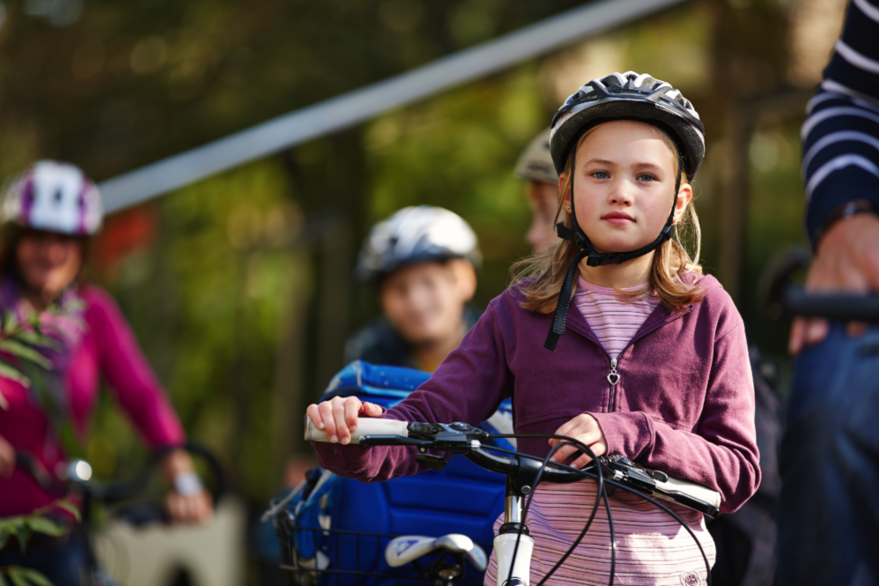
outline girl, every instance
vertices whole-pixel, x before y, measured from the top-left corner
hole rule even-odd
[[[551,150],[559,178],[562,241],[543,255],[519,263],[518,278],[508,291],[493,300],[484,315],[428,382],[389,412],[353,397],[309,406],[307,415],[339,445],[315,444],[321,464],[334,472],[372,482],[419,471],[412,449],[347,446],[359,415],[413,421],[478,423],[491,414],[505,397],[513,397],[515,432],[525,434],[557,434],[573,437],[589,445],[596,455],[621,455],[674,477],[696,482],[722,493],[722,512],[734,512],[753,494],[760,480],[754,426],[754,396],[743,323],[732,302],[714,278],[703,275],[675,235],[677,225],[690,217],[699,237],[690,184],[704,156],[703,126],[689,101],[667,83],[631,72],[591,81],[566,101],[552,122]],[[695,541],[670,516],[638,498],[617,493],[611,500],[617,547],[616,584],[692,586],[706,579],[704,564]],[[531,580],[539,580],[575,539],[588,516],[597,485],[589,480],[572,485],[542,484],[534,497],[528,521],[535,541]],[[551,580],[556,584],[607,584],[610,574],[610,547],[607,520],[600,512],[587,537]],[[713,560],[713,545],[699,513],[674,507],[698,537]],[[519,450],[544,458],[557,440],[519,439]],[[564,446],[552,458],[581,468],[589,459]],[[495,584],[493,559],[486,576],[486,584]]]

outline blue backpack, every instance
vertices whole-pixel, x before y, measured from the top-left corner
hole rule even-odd
[[[399,578],[401,569],[389,569],[384,558],[384,548],[392,537],[409,534],[437,537],[450,533],[465,534],[490,553],[494,521],[504,511],[505,477],[481,469],[462,457],[453,457],[444,470],[432,470],[383,482],[367,483],[340,477],[319,468],[311,471],[305,483],[296,489],[286,506],[287,517],[285,561],[302,569],[311,568],[319,570],[312,575],[316,584],[378,584],[382,576]],[[387,408],[393,407],[429,378],[431,374],[407,368],[372,365],[361,361],[355,361],[344,368],[334,378],[320,400],[326,400],[336,396],[355,396]],[[494,433],[512,433],[512,413],[510,401],[505,401],[495,415],[480,427]],[[482,576],[470,570],[465,579],[481,584]],[[505,440],[496,440],[498,446],[510,449],[515,447]]]

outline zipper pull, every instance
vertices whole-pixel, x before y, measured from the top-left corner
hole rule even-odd
[[[607,375],[607,379],[611,386],[615,386],[620,380],[620,376],[617,371],[616,366],[617,368],[617,358],[613,358],[611,361],[611,372]]]

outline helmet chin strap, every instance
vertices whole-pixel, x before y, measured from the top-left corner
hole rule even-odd
[[[576,154],[577,148],[575,143],[572,151],[571,170],[571,212],[573,229],[566,227],[563,222],[557,224],[557,233],[560,238],[574,242],[581,249],[574,258],[565,277],[559,296],[551,327],[544,345],[549,351],[554,351],[560,337],[565,331],[566,320],[571,301],[574,279],[581,261],[585,258],[588,266],[594,267],[622,263],[644,255],[652,251],[672,237],[674,230],[674,214],[682,179],[683,160],[678,154],[678,170],[675,187],[675,197],[667,221],[661,232],[653,242],[636,250],[617,253],[599,253],[577,223],[574,198],[574,180],[576,165]]]

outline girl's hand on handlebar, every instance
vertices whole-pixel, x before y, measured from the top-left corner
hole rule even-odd
[[[603,456],[607,451],[607,443],[604,435],[597,421],[592,415],[585,413],[577,416],[557,429],[553,435],[561,435],[573,438],[589,446],[596,456]],[[567,445],[560,448],[550,460],[560,463],[564,463],[580,449],[573,445]],[[571,467],[581,468],[591,461],[591,456],[583,454],[570,463]],[[564,440],[550,439],[549,444],[553,448]]]
[[[376,417],[382,415],[382,408],[375,404],[367,402],[362,402],[356,397],[335,397],[329,401],[325,401],[319,404],[311,404],[307,409],[307,415],[318,428],[324,430],[332,443],[340,443],[346,446],[350,441],[352,432],[356,430],[359,416]]]
[[[0,476],[7,478],[10,477],[15,467],[16,458],[15,454],[15,450],[12,445],[1,436],[0,437]]]

